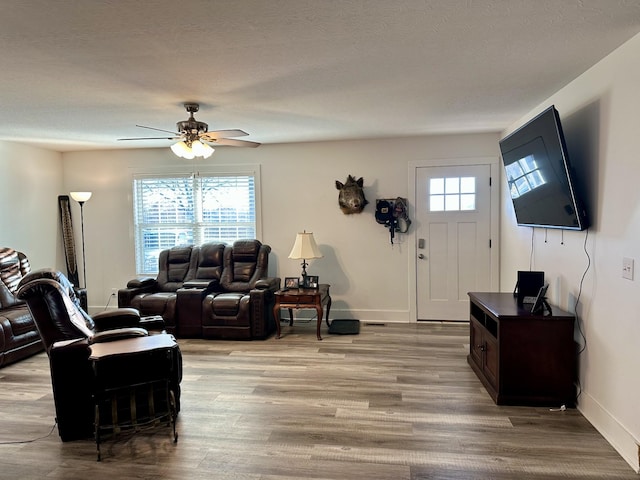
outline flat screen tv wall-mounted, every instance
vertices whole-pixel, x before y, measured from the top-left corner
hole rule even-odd
[[[572,168],[570,164],[559,116],[555,107],[551,106],[534,118],[499,142],[510,194],[513,204],[518,225],[524,226],[578,230],[582,230],[588,227],[587,217],[581,202],[576,194]]]

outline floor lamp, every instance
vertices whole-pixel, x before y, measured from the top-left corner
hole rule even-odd
[[[72,198],[79,203],[81,212],[81,220],[82,242],[82,248],[83,270],[83,277],[84,287],[86,290],[86,272],[85,249],[84,230],[83,207],[84,203],[90,199],[92,195],[92,192],[69,192]]]

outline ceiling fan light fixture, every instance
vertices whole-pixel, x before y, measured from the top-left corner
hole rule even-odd
[[[213,153],[214,149],[207,144],[198,140],[193,140],[191,147],[195,156],[200,157],[208,158]]]
[[[195,156],[191,148],[183,141],[179,141],[171,146],[173,153],[179,157],[189,159],[193,159]]]
[[[207,159],[208,158],[214,153],[214,151],[216,150],[206,143],[202,142],[203,148],[204,149],[203,158]]]
[[[187,159],[193,159],[197,157],[209,158],[214,152],[214,149],[206,143],[199,140],[194,140],[188,143],[184,141],[177,142],[170,147],[173,153],[179,157]]]

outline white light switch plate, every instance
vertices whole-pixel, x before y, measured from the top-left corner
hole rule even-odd
[[[634,259],[625,257],[624,259],[623,257],[623,262],[622,277],[626,279],[633,280],[634,278]]]

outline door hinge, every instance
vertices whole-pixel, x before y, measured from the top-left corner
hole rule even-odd
[[[489,248],[492,248],[492,241],[493,240],[489,239]]]

